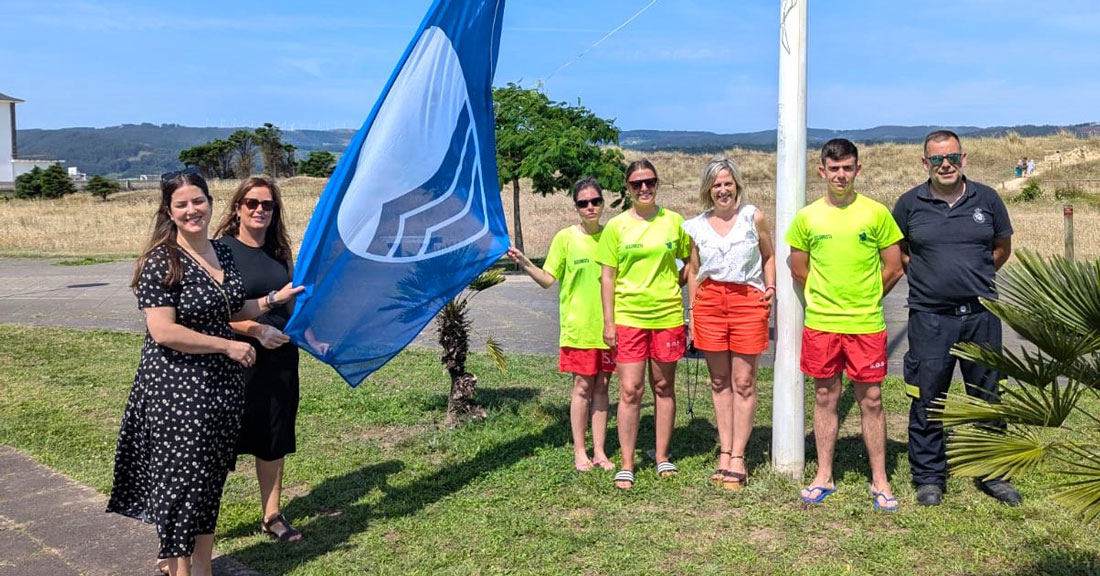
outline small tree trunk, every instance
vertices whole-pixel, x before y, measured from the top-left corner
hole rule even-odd
[[[513,187],[513,205],[514,227],[514,243],[516,248],[522,252],[524,249],[520,209],[520,191],[519,178],[512,179]]]
[[[472,374],[464,372],[460,374],[452,374],[451,389],[448,402],[447,417],[447,426],[453,428],[459,425],[464,419],[481,419],[486,417],[486,412],[474,399],[474,395],[478,378]]]

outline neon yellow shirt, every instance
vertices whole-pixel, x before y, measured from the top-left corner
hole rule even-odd
[[[809,253],[809,272],[804,289],[806,306],[805,326],[820,331],[844,334],[868,334],[886,330],[881,300],[883,296],[881,250],[901,240],[903,236],[887,207],[862,195],[857,195],[851,204],[840,208],[828,205],[823,197],[798,211],[785,236],[786,242],[793,248]]]
[[[556,279],[559,285],[560,346],[585,349],[607,349],[602,337],[603,319],[600,289],[601,265],[595,260],[602,231],[590,236],[575,226],[571,226],[558,232],[552,240],[543,268]]]
[[[684,324],[682,298],[676,261],[690,256],[690,238],[682,228],[683,219],[680,214],[660,207],[658,213],[652,220],[639,220],[627,211],[611,219],[604,229],[599,246],[597,262],[617,269],[614,300],[615,324],[646,329],[661,329],[678,327]]]

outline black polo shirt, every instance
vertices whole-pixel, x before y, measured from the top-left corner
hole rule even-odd
[[[993,239],[1011,236],[1013,232],[1006,207],[996,192],[990,187],[964,179],[965,192],[953,207],[933,196],[930,190],[930,180],[908,191],[899,198],[893,210],[893,215],[907,242],[910,259],[907,271],[909,286],[909,309],[944,313],[959,305],[976,303],[978,297],[994,298],[993,284],[995,273],[993,254]]]

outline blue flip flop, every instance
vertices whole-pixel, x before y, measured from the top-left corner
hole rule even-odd
[[[886,496],[884,492],[878,492],[869,487],[869,491],[873,498],[873,505],[875,509],[884,512],[893,512],[897,511],[899,506],[896,498]],[[885,504],[879,505],[879,499],[882,498]]]
[[[830,488],[823,486],[811,486],[803,489],[814,496],[810,497],[800,494],[801,499],[805,502],[814,504],[822,502],[827,497],[836,492],[836,488]]]

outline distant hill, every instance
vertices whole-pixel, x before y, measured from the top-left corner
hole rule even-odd
[[[1086,123],[1070,126],[1036,125],[1002,126],[985,128],[970,126],[880,126],[866,129],[848,130],[835,130],[808,128],[807,133],[808,147],[820,146],[832,138],[845,138],[862,143],[901,142],[921,142],[928,133],[934,130],[946,128],[969,137],[998,137],[1012,131],[1023,136],[1041,136],[1066,131],[1081,137],[1100,134],[1100,123]],[[630,130],[621,132],[620,143],[623,147],[643,151],[668,150],[696,153],[707,152],[717,152],[736,147],[751,149],[774,149],[777,143],[776,130],[743,133],[719,134],[709,132],[642,130]]]
[[[218,138],[224,138],[239,128],[189,127],[172,124],[159,125],[144,123],[102,128],[29,129],[17,131],[19,157],[60,159],[88,174],[102,174],[120,177],[136,177],[143,174],[159,174],[179,167],[178,155],[181,150]],[[621,132],[620,142],[623,147],[642,151],[669,150],[694,153],[715,152],[735,147],[769,150],[776,147],[775,130],[730,134],[690,131],[630,130]],[[928,132],[941,127],[927,126],[879,126],[874,128],[855,130],[808,129],[808,146],[815,147],[834,137],[842,137],[864,143],[893,142],[920,142]],[[300,159],[314,150],[327,150],[340,155],[355,134],[354,129],[298,130],[284,132],[284,141],[297,146]],[[1100,124],[1091,123],[1068,126],[1030,125],[984,128],[969,126],[949,127],[960,134],[972,137],[996,137],[1011,131],[1024,136],[1046,135],[1065,130],[1083,137],[1100,134]]]
[[[167,124],[159,125],[144,123],[101,128],[70,128],[47,130],[37,129],[17,130],[18,155],[23,158],[59,159],[87,174],[102,174],[120,177],[136,177],[143,174],[160,174],[180,167],[178,155],[180,151],[217,138],[223,138],[240,128],[225,128],[213,127],[201,128]],[[299,157],[305,157],[311,150],[328,150],[339,155],[354,136],[355,130],[300,130],[284,132],[283,141],[299,147]]]

